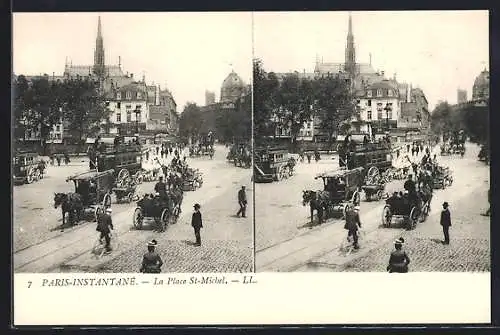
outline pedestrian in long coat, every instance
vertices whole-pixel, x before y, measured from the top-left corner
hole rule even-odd
[[[451,215],[449,209],[449,205],[446,201],[443,204],[443,209],[441,213],[440,224],[442,226],[444,237],[444,241],[442,241],[442,243],[447,245],[450,243],[449,234],[449,229],[451,226]]]
[[[350,236],[351,238],[352,236],[354,244],[353,242],[354,249],[359,249],[358,240],[358,231],[360,227],[361,229],[361,224],[358,211],[356,211],[352,205],[349,205],[347,209],[345,214],[346,218],[345,217],[346,221],[344,228],[344,229],[348,230],[348,240]]]
[[[402,250],[402,246],[404,243],[404,238],[400,238],[395,241],[395,250],[391,252],[389,263],[386,270],[390,273],[408,273],[408,265],[410,264],[410,260],[406,252]]]
[[[160,273],[163,262],[159,254],[155,252],[155,248],[157,245],[157,240],[153,240],[148,243],[148,251],[143,257],[142,264],[140,270],[141,273]]]
[[[194,229],[195,236],[196,240],[195,246],[201,246],[201,237],[200,232],[201,228],[203,228],[202,220],[202,216],[200,211],[200,207],[202,207],[198,204],[194,204],[194,212],[192,215],[192,220],[191,224]]]

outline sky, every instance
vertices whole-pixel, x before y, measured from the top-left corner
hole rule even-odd
[[[352,21],[357,63],[370,63],[370,52],[374,70],[384,71],[386,76],[392,77],[395,72],[398,81],[410,83],[415,87],[420,87],[426,95],[431,111],[440,100],[456,104],[458,88],[466,89],[470,100],[472,93],[472,87],[475,79],[482,70],[489,69],[489,20],[487,11],[403,11],[397,12],[383,11],[375,12],[352,12]],[[254,14],[254,56],[261,59],[265,70],[277,72],[300,71],[313,72],[316,56],[326,62],[344,62],[346,39],[348,27],[348,12],[263,12]]]
[[[142,79],[143,72],[148,84],[154,83],[171,91],[177,104],[177,109],[180,113],[187,102],[195,102],[199,105],[205,105],[205,90],[215,91],[217,102],[220,97],[220,88],[223,81],[232,70],[239,74],[245,83],[251,84],[252,70],[252,30],[251,13],[238,13],[18,13],[13,15],[13,69],[15,74],[35,75],[44,73],[62,75],[67,57],[72,61],[73,65],[93,65],[98,16],[101,16],[102,30],[105,52],[105,64],[110,65],[117,65],[121,56],[122,69],[126,72],[133,73],[135,78]]]

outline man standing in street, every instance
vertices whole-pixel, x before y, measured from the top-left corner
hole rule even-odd
[[[166,189],[167,187],[163,180],[163,176],[160,176],[159,179],[154,188],[154,191],[158,193],[162,199],[166,198]]]
[[[105,246],[106,252],[110,252],[111,248],[110,244],[111,236],[110,237],[111,232],[114,228],[112,222],[111,216],[112,210],[109,206],[103,214],[99,215],[98,218],[97,226],[96,230],[101,233],[100,234],[100,240],[105,239]]]
[[[201,206],[199,204],[195,204],[194,207],[194,212],[192,216],[192,222],[191,224],[194,229],[195,234],[196,242],[195,246],[201,246],[201,241],[200,230],[203,226],[202,222],[202,218],[201,214],[200,209]]]
[[[361,229],[361,224],[359,216],[359,212],[355,210],[351,204],[349,204],[347,208],[345,216],[346,216],[346,222],[344,228],[348,230],[348,240],[352,235],[354,249],[359,249],[358,240],[358,231],[360,227]]]
[[[443,209],[441,213],[440,223],[443,229],[444,239],[445,240],[441,243],[448,245],[450,241],[449,238],[449,228],[451,225],[451,215],[449,209],[448,210],[449,204],[445,201],[443,204]]]
[[[236,216],[239,217],[240,215],[241,214],[244,219],[246,216],[247,197],[246,196],[245,186],[242,186],[240,190],[238,192],[238,201],[240,208],[237,213]]]

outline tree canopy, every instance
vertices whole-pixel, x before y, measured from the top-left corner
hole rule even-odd
[[[17,139],[24,138],[27,130],[38,134],[43,145],[48,138],[52,127],[64,120],[64,126],[71,132],[76,133],[76,137],[81,141],[85,137],[94,135],[99,130],[102,119],[108,117],[110,112],[105,105],[103,96],[98,89],[98,83],[86,80],[49,81],[48,77],[35,78],[28,80],[24,75],[20,75],[13,81],[13,102],[15,135]]]
[[[433,133],[438,136],[448,135],[463,129],[470,136],[471,140],[477,143],[489,143],[489,106],[474,105],[474,103],[470,103],[456,106],[452,106],[446,102],[442,102],[436,106],[431,115],[431,128]]]
[[[294,144],[299,133],[304,124],[313,119],[320,122],[320,127],[328,133],[330,139],[344,121],[349,121],[355,111],[349,83],[339,76],[328,76],[312,79],[300,77],[298,73],[292,73],[285,75],[280,81],[274,73],[265,71],[261,60],[255,58],[253,67],[254,89],[254,136],[257,142],[265,142],[264,138],[274,135],[278,126],[290,130],[290,141]]]

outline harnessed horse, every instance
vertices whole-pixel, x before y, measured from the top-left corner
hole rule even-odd
[[[317,212],[318,220],[319,225],[323,222],[324,214],[327,209],[327,204],[326,202],[328,198],[328,192],[323,191],[319,191],[305,190],[303,193],[303,199],[302,203],[305,207],[308,203],[310,207],[310,220],[311,226],[313,223],[314,210],[318,211]]]
[[[67,193],[69,194],[61,193],[54,193],[54,208],[61,206],[62,212],[62,222],[63,220],[62,226],[64,227],[66,223],[65,218],[65,213],[70,213],[68,218],[69,224],[74,224],[75,215],[78,223],[81,219],[84,207],[82,198],[80,194],[74,193]]]

